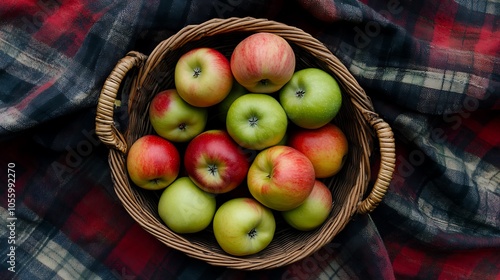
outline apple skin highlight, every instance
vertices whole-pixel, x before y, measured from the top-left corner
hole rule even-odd
[[[276,222],[272,211],[252,198],[236,198],[228,201],[221,205],[215,214],[213,221],[213,229],[217,242],[226,253],[236,256],[244,256],[258,253],[269,245],[273,239],[276,228]]]
[[[157,190],[165,188],[173,182],[178,176],[180,169],[180,156],[176,147],[169,141],[159,136],[153,135],[146,135],[135,141],[130,148],[127,157],[127,170],[132,181],[139,187],[150,190]]]
[[[218,194],[228,192],[239,186],[245,179],[249,166],[249,161],[244,152],[232,139],[226,131],[222,130],[208,130],[195,137],[187,146],[184,156],[184,165],[187,173],[196,185],[205,191]]]
[[[297,150],[288,146],[274,146],[260,152],[256,157],[250,167],[247,176],[247,184],[251,194],[258,201],[269,208],[280,211],[290,210],[298,206],[305,201],[311,192],[315,182],[315,174],[313,165],[307,157]]]
[[[296,61],[294,51],[286,40],[279,36],[271,33],[261,32],[249,36],[243,40],[235,47],[230,60],[231,69],[234,77],[239,83],[253,93],[272,93],[277,91],[290,80],[295,70]]]
[[[313,164],[317,178],[327,178],[335,175],[340,171],[344,164],[349,148],[348,141],[342,130],[337,126],[331,123],[329,123],[317,129],[298,129],[290,133],[287,144],[292,147],[300,151],[308,157]]]

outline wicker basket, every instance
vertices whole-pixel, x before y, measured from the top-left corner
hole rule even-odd
[[[386,192],[395,166],[395,147],[392,129],[373,110],[371,101],[343,64],[320,42],[300,29],[271,20],[248,18],[215,19],[196,25],[187,26],[174,35],[160,43],[148,57],[138,52],[131,52],[119,61],[104,84],[98,103],[96,121],[96,132],[101,140],[110,148],[109,160],[115,191],[129,214],[147,231],[163,243],[188,255],[214,265],[250,270],[280,267],[307,257],[331,241],[345,226],[356,213],[363,214],[370,212],[379,204]],[[327,221],[318,229],[308,232],[301,232],[278,223],[274,239],[266,249],[254,255],[243,257],[237,257],[226,254],[217,244],[210,227],[199,234],[180,235],[169,230],[162,222],[157,213],[158,193],[137,188],[128,178],[125,161],[128,147],[141,136],[154,133],[148,119],[148,107],[152,98],[161,90],[174,87],[173,72],[176,61],[187,50],[201,46],[216,48],[229,57],[236,44],[248,35],[257,32],[270,32],[281,36],[289,42],[296,53],[297,69],[312,67],[321,68],[336,77],[343,90],[343,103],[340,111],[333,122],[341,128],[347,136],[350,147],[349,154],[341,173],[324,181],[333,193],[334,206]],[[114,112],[119,98],[124,104],[128,102],[128,128],[122,133],[116,126]],[[376,149],[381,163],[375,183],[369,187],[371,157]],[[378,145],[373,145],[374,138],[378,138]]]

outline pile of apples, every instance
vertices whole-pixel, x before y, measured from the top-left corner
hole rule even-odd
[[[247,36],[234,49],[229,59],[216,49],[203,47],[190,50],[180,57],[175,67],[175,88],[165,89],[153,97],[149,109],[150,122],[156,133],[143,136],[133,143],[127,155],[127,169],[131,180],[139,187],[149,190],[161,191],[158,207],[159,218],[173,231],[182,235],[202,231],[212,224],[214,235],[221,248],[230,255],[241,256],[254,254],[268,246],[273,239],[276,228],[275,215],[281,215],[286,222],[295,229],[305,231],[313,230],[323,224],[332,209],[332,194],[321,179],[333,176],[341,169],[348,151],[348,142],[343,132],[332,123],[342,104],[341,90],[335,79],[325,71],[315,68],[297,70],[295,53],[287,41],[278,35],[262,32]]]

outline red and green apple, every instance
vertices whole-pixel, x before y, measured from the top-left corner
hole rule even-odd
[[[290,80],[295,70],[295,55],[293,50],[289,43],[282,37],[275,34],[263,32],[259,32],[251,35],[242,40],[234,49],[230,61],[231,69],[234,77],[237,81],[251,92],[258,93],[272,93],[277,91]]]
[[[142,188],[150,190],[159,190],[164,188],[171,184],[178,176],[180,168],[180,156],[178,151],[174,144],[167,140],[157,135],[145,135],[136,140],[131,146],[127,155],[127,169],[129,176],[133,183]]]
[[[258,201],[264,205],[274,210],[283,211],[290,210],[302,204],[312,191],[315,181],[314,167],[308,158],[303,154],[294,148],[287,146],[273,146],[262,151],[258,154],[250,166],[247,176],[247,184],[251,194]]]

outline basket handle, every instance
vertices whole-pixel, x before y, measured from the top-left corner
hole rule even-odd
[[[126,153],[127,145],[123,136],[114,125],[114,108],[116,105],[116,97],[122,81],[128,72],[135,67],[141,67],[147,56],[139,52],[131,51],[126,54],[126,56],[120,59],[106,80],[103,86],[98,100],[96,116],[96,133],[100,140],[106,145],[111,148],[117,149],[123,153]]]
[[[374,210],[382,200],[386,193],[390,184],[395,167],[395,144],[394,135],[390,126],[375,113],[371,112],[368,115],[368,120],[376,132],[379,140],[380,152],[380,168],[374,185],[369,195],[362,201],[358,205],[358,213],[365,214]]]

